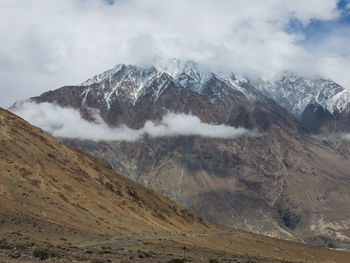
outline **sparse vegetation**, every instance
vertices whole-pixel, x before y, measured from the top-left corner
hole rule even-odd
[[[113,252],[109,250],[103,250],[99,252],[100,255],[107,254],[113,254]]]
[[[78,249],[78,247],[74,246],[69,246],[70,249]]]
[[[173,260],[169,260],[168,263],[184,263],[185,261],[185,259],[171,259]]]
[[[49,258],[49,252],[45,250],[34,250],[33,252],[33,256],[40,259],[40,260],[44,260]]]
[[[0,244],[0,249],[5,249],[9,250],[13,248],[14,247],[8,244]]]
[[[40,259],[40,260],[44,260],[49,258],[50,257],[55,258],[53,257],[57,257],[57,253],[54,253],[56,252],[41,249],[37,249],[33,251],[33,256]]]

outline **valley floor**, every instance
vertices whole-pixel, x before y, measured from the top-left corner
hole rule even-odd
[[[288,241],[284,241],[233,230],[231,231],[200,233],[179,233],[133,235],[115,238],[104,241],[98,241],[89,243],[77,242],[78,237],[74,237],[74,243],[64,237],[57,240],[48,238],[46,242],[33,242],[30,236],[20,232],[1,232],[0,262],[39,262],[41,256],[45,262],[89,262],[94,263],[101,262],[105,263],[112,262],[209,262],[239,262],[243,263],[278,262],[327,262],[346,263],[350,262],[350,253],[346,251],[340,251],[325,249]],[[102,240],[103,236],[97,239]]]

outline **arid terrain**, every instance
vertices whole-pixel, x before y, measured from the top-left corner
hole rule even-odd
[[[350,256],[348,252],[319,248],[299,243],[280,240],[239,231],[209,223],[165,197],[150,190],[137,183],[117,174],[108,165],[81,151],[64,145],[38,128],[31,125],[8,111],[0,109],[0,227],[0,262],[33,262],[41,258],[49,262],[217,262],[267,262],[349,262]]]
[[[5,235],[6,246],[2,240],[0,252],[0,262],[34,262],[41,261],[32,254],[36,251],[46,251],[49,255],[45,262],[144,262],[225,262],[257,263],[268,262],[278,263],[297,262],[312,262],[323,263],[328,262],[347,263],[350,259],[350,252],[320,248],[294,242],[279,240],[268,237],[230,230],[226,232],[198,233],[184,233],[152,234],[119,238],[90,244],[72,237],[66,240],[62,237],[58,240],[35,242],[31,241],[35,235],[30,235],[25,231]],[[15,259],[11,257],[17,250],[21,256]]]

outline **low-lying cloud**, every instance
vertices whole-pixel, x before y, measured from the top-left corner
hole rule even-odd
[[[350,140],[350,134],[345,134],[343,137],[343,139],[348,140]]]
[[[346,134],[342,133],[333,133],[331,134],[323,134],[313,135],[312,137],[318,140],[324,141],[335,142],[333,143],[338,143],[343,140],[349,140],[350,142],[350,133]]]
[[[147,121],[142,129],[132,129],[124,125],[115,128],[109,127],[99,116],[97,111],[95,115],[96,122],[90,122],[82,118],[78,110],[70,108],[63,108],[57,105],[48,103],[40,103],[26,102],[12,109],[12,111],[30,123],[41,128],[55,137],[76,138],[97,141],[135,141],[140,139],[146,135],[153,137],[178,136],[191,136],[195,135],[204,137],[215,138],[224,138],[231,139],[243,136],[253,136],[257,133],[241,128],[236,128],[231,126],[202,123],[197,116],[180,113],[167,113],[160,122]]]

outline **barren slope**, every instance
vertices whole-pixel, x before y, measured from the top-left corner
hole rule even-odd
[[[51,255],[50,262],[163,262],[185,256],[188,262],[209,262],[209,258],[229,262],[349,262],[349,253],[318,248],[293,242],[289,242],[237,231],[227,228],[218,226],[202,220],[187,210],[164,197],[151,191],[140,185],[115,173],[109,166],[85,153],[65,146],[39,129],[31,125],[7,111],[0,109],[0,236],[0,262],[36,262],[33,252],[47,250]],[[100,243],[90,245],[88,249],[74,247],[74,245],[97,243],[98,239]],[[112,241],[100,242],[111,237],[120,237]],[[11,258],[16,252],[19,258]]]
[[[46,229],[41,224],[48,225],[60,232],[60,228],[69,228],[86,233],[116,235],[134,234],[148,232],[185,231],[204,231],[213,226],[197,217],[189,211],[179,206],[174,202],[134,182],[115,173],[108,165],[81,151],[65,146],[39,129],[32,126],[18,117],[0,108],[0,216],[5,224],[26,225],[30,228]]]

